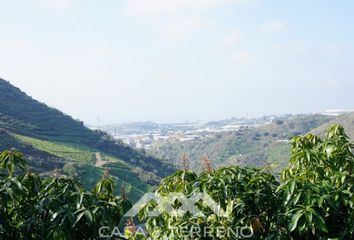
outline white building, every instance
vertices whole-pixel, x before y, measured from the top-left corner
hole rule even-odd
[[[333,116],[339,116],[344,114],[353,113],[354,113],[354,110],[350,110],[338,109],[328,109],[330,110],[325,110],[325,112],[321,114],[324,114],[322,115]]]

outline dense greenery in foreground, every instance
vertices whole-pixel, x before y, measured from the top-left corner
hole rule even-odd
[[[0,166],[7,174],[0,174],[0,239],[92,239],[97,237],[100,226],[106,226],[113,227],[118,225],[124,213],[132,206],[125,196],[118,197],[113,194],[113,182],[106,172],[105,176],[96,185],[92,192],[86,192],[77,181],[57,174],[46,178],[42,178],[35,174],[29,172],[25,161],[22,154],[15,150],[9,150],[1,153],[0,158]],[[17,176],[14,175],[18,172]]]
[[[160,201],[159,209],[166,205],[171,206],[174,211],[164,212],[155,218],[148,215],[158,204],[153,200],[143,206],[139,213],[139,219],[146,221],[146,236],[141,235],[131,223],[126,230],[131,239],[238,239],[221,233],[219,228],[237,229],[248,226],[253,235],[252,239],[291,239],[296,240],[309,239],[354,239],[354,162],[353,147],[341,126],[336,125],[331,127],[323,140],[312,134],[292,138],[292,154],[289,166],[283,171],[280,180],[267,169],[256,169],[236,167],[230,167],[213,170],[208,161],[204,161],[205,169],[203,173],[198,174],[185,168],[164,179],[156,192],[162,199],[167,198],[169,202]],[[45,178],[41,178],[27,171],[22,155],[13,150],[3,152],[0,156],[0,167],[8,172],[0,176],[0,237],[7,239],[96,239],[101,226],[117,226],[124,213],[131,206],[125,197],[114,197],[112,180],[106,174],[91,192],[85,192],[76,181],[69,178],[56,176]],[[223,209],[224,214],[218,215],[210,208],[206,199],[198,200],[195,205],[203,214],[192,214],[188,211],[180,215],[182,203],[177,198],[173,199],[167,197],[177,192],[189,197],[197,193],[206,193]],[[197,232],[196,227],[201,230],[208,229],[208,232]],[[191,234],[185,235],[186,228]],[[20,167],[16,172],[15,166]]]

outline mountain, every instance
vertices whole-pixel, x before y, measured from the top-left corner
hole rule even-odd
[[[234,165],[249,166],[256,166],[261,167],[275,162],[279,163],[278,170],[286,165],[290,155],[290,145],[288,141],[292,136],[297,135],[305,134],[313,129],[331,121],[334,117],[319,115],[315,114],[313,115],[297,115],[275,120],[269,124],[265,124],[259,127],[241,127],[238,131],[234,131],[218,133],[210,137],[183,142],[175,140],[166,141],[161,144],[154,145],[150,151],[150,153],[160,158],[166,159],[176,166],[180,166],[180,159],[182,155],[186,154],[189,159],[190,167],[194,170],[198,170],[202,169],[201,158],[208,157],[215,167]]]
[[[84,126],[83,122],[76,120],[56,109],[39,102],[12,85],[7,81],[0,79],[0,151],[6,149],[14,147],[22,151],[29,160],[32,170],[45,174],[50,174],[53,170],[58,169],[64,174],[68,174],[79,178],[87,188],[91,188],[101,176],[104,168],[108,169],[111,175],[116,181],[119,189],[122,185],[135,200],[164,177],[172,173],[174,169],[171,165],[141,151],[132,148],[119,141],[114,140],[111,136],[104,132],[91,130]]]

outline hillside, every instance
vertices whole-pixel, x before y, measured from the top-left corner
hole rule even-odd
[[[339,124],[343,126],[345,130],[347,135],[353,140],[354,140],[354,114],[345,114],[340,116],[329,122],[324,124],[321,126],[317,128],[312,131],[314,134],[321,135],[321,136],[325,135],[326,131],[331,124]]]
[[[82,122],[78,121],[56,109],[50,107],[33,99],[6,81],[0,78],[0,151],[13,147],[23,152],[29,160],[32,171],[48,174],[57,168],[64,174],[70,174],[79,178],[89,187],[101,177],[103,168],[108,168],[119,189],[122,185],[130,190],[135,200],[149,188],[149,184],[156,184],[163,177],[173,172],[173,167],[169,164],[161,161],[155,157],[148,155],[144,152],[133,149],[119,141],[114,140],[111,136],[103,132],[91,130],[84,126]],[[96,165],[97,152],[102,158],[103,164]]]
[[[195,170],[200,170],[202,165],[200,160],[206,155],[212,162],[215,167],[234,165],[264,166],[271,163],[278,162],[281,169],[285,165],[290,155],[290,146],[287,142],[292,136],[306,133],[319,126],[332,120],[333,117],[318,115],[299,115],[283,119],[279,119],[270,124],[267,124],[257,128],[244,127],[232,132],[218,133],[211,137],[184,142],[176,141],[170,141],[154,146],[150,152],[156,156],[167,159],[176,166],[180,165],[180,161],[181,155],[186,154],[190,159],[190,167]]]

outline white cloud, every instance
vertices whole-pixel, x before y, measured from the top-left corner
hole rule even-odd
[[[261,28],[262,31],[265,32],[272,33],[281,32],[287,29],[287,26],[285,22],[279,21],[272,21],[264,24]]]
[[[192,9],[196,10],[205,9],[227,4],[248,2],[252,0],[126,0],[126,4],[123,8],[123,12],[128,15],[143,16],[153,16],[172,13],[187,9]]]
[[[253,63],[257,61],[257,59],[255,55],[245,50],[241,49],[236,49],[238,50],[234,50],[230,57],[231,60],[236,62],[239,63]]]
[[[185,19],[180,19],[167,24],[164,29],[163,33],[168,39],[176,41],[182,40],[186,38],[198,30],[206,27],[210,25],[211,23],[207,19],[203,18],[183,18]]]

